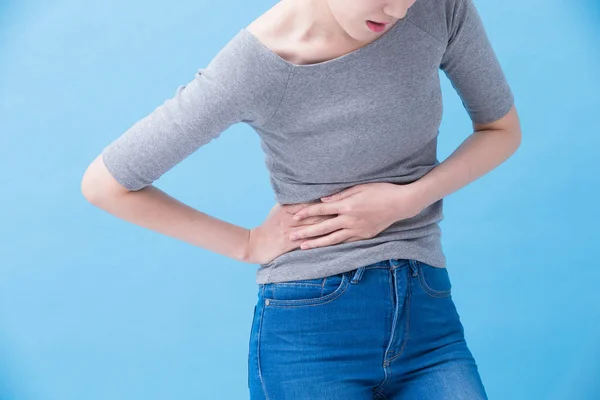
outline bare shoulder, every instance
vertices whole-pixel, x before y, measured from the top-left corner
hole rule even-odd
[[[310,40],[298,40],[297,37],[301,35],[294,31],[294,19],[296,18],[295,14],[284,1],[280,1],[249,24],[245,29],[258,39],[263,45],[273,53],[282,59],[290,63],[297,64],[309,64],[320,61],[324,58],[330,57],[328,49],[325,49],[325,56],[322,55],[323,49],[315,46]]]
[[[273,33],[278,31],[283,17],[283,10],[281,6],[282,2],[278,2],[272,7],[258,17],[244,28],[256,37],[260,39],[260,41],[266,45],[268,45],[273,42],[273,38],[277,37]]]

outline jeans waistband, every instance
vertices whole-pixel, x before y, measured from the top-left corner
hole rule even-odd
[[[379,268],[386,268],[392,270],[409,265],[413,271],[413,274],[416,269],[417,261],[410,259],[387,259],[363,266],[360,267],[354,270],[352,274],[351,283],[354,284],[358,283],[362,277],[366,269]]]

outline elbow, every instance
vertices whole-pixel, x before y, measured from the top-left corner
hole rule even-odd
[[[97,194],[103,190],[97,186],[97,181],[89,170],[89,166],[81,180],[80,187],[81,192],[84,198],[90,203],[96,205],[99,194]]]
[[[522,142],[522,135],[521,126],[519,122],[518,121],[513,124],[513,126],[509,129],[508,130],[512,136],[514,142],[513,143],[515,152],[518,148],[519,148]]]
[[[510,128],[504,129],[506,136],[509,136],[512,145],[513,151],[515,151],[520,147],[522,140],[522,135],[521,130],[519,125],[516,125]]]
[[[81,192],[84,198],[91,204],[98,205],[102,194],[107,191],[99,185],[99,180],[92,170],[88,167],[81,180],[80,187]]]
[[[520,119],[515,105],[513,105],[510,111],[507,116],[506,123],[507,123],[506,130],[509,131],[513,138],[514,142],[514,147],[515,151],[520,147],[522,140],[522,135]]]
[[[90,203],[98,206],[102,201],[108,197],[112,197],[124,194],[129,192],[129,190],[121,185],[115,180],[107,169],[102,160],[101,155],[99,155],[86,169],[80,183],[80,190],[85,199]]]
[[[522,140],[522,136],[521,131],[519,126],[515,126],[510,128],[503,130],[503,134],[506,138],[507,144],[510,150],[509,151],[510,157],[517,151],[521,144]]]
[[[522,136],[520,128],[517,132],[516,137],[517,135],[515,150],[519,148],[522,142]]]

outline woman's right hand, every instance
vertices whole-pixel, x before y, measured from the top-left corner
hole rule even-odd
[[[294,227],[302,226],[317,223],[327,219],[333,218],[337,215],[316,216],[306,218],[300,221],[293,220],[294,214],[301,209],[316,202],[303,203],[284,205],[276,203],[262,224],[250,230],[248,242],[248,253],[247,262],[255,264],[265,264],[270,262],[277,257],[294,249],[299,248],[301,243],[308,238],[303,238],[295,240],[290,240],[289,237]]]

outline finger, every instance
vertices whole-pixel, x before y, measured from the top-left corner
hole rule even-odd
[[[300,244],[301,249],[306,249],[327,246],[340,243],[342,242],[351,236],[350,229],[340,229],[328,235],[319,238],[306,241]]]
[[[284,210],[288,213],[293,215],[294,214],[305,207],[317,203],[311,202],[304,202],[306,203],[301,203],[287,204],[283,205],[282,208]]]
[[[339,214],[339,203],[321,203],[309,206],[302,209],[297,212],[294,217],[294,220],[300,220],[307,217],[313,216],[335,214]]]
[[[309,225],[305,227],[296,229],[291,232],[290,236],[290,240],[296,240],[304,238],[309,238],[327,234],[334,231],[339,229],[344,228],[343,221],[339,218],[334,218],[328,219],[316,224]]]
[[[326,220],[336,218],[340,216],[336,215],[325,215],[327,216],[322,216],[308,217],[303,219],[299,221],[296,221],[292,220],[290,224],[291,227],[298,227],[311,225],[320,223],[321,222]]]

